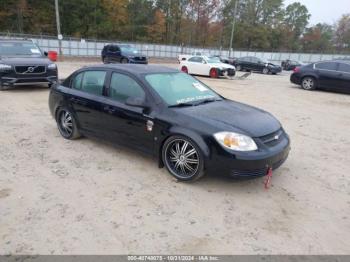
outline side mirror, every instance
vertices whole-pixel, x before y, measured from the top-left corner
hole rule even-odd
[[[204,59],[202,62],[203,64],[207,64],[207,63]]]
[[[137,107],[145,109],[146,108],[147,108],[145,101],[145,99],[140,97],[130,97],[126,100],[125,104],[129,106]]]
[[[48,52],[46,51],[44,51],[44,55],[47,56],[48,56]]]

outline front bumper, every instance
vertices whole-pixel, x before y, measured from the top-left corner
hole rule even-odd
[[[280,73],[282,72],[282,68],[280,67],[270,67],[269,69],[271,73],[275,74]]]
[[[138,60],[129,58],[129,63],[132,64],[148,64],[148,60],[147,59],[143,60]]]
[[[219,75],[222,76],[227,76],[231,77],[235,76],[236,72],[234,69],[228,68],[224,68],[226,69],[219,69]]]
[[[33,85],[44,84],[49,85],[57,83],[58,79],[58,75],[56,70],[50,70],[43,74],[38,74],[32,75],[28,74],[24,75],[22,74],[18,74],[12,71],[13,72],[0,73],[0,84],[4,86],[8,86],[10,87],[14,86],[27,85]]]
[[[259,148],[259,150],[252,152],[230,152],[220,146],[217,142],[213,142],[212,155],[206,167],[209,173],[234,177],[261,177],[266,175],[269,168],[276,169],[284,163],[288,157],[290,150],[290,141],[289,136],[283,132],[283,136],[277,144],[270,147],[262,145],[260,141],[255,140]]]

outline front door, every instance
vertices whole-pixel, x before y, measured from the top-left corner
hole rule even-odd
[[[117,143],[121,143],[149,153],[153,153],[154,138],[153,123],[152,118],[145,113],[143,108],[134,107],[124,104],[129,97],[137,97],[147,100],[146,93],[141,84],[131,76],[123,73],[113,72],[111,76],[110,83],[108,89],[108,97],[103,104],[105,128],[107,133],[108,139]]]
[[[315,63],[315,68],[318,72],[319,77],[318,81],[318,85],[322,88],[328,89],[330,90],[334,90],[338,89],[341,85],[341,81],[339,77],[339,72],[337,72],[338,64],[337,62],[321,62],[316,64]]]

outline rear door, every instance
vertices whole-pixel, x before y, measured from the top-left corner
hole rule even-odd
[[[79,125],[83,132],[88,133],[95,136],[103,136],[103,124],[101,120],[103,113],[103,108],[101,107],[101,103],[104,99],[103,95],[104,93],[104,88],[107,77],[107,72],[104,70],[90,70],[79,73],[73,79],[71,83],[71,94],[69,94],[68,100],[77,118]]]
[[[319,87],[332,90],[332,89],[336,89],[340,88],[341,84],[341,80],[339,76],[339,72],[337,72],[338,67],[338,63],[336,62],[319,62],[314,65],[314,67],[317,72],[319,76],[318,83]]]
[[[339,65],[338,69],[339,77],[341,78],[340,82],[341,81],[340,87],[341,91],[350,92],[350,64],[346,63],[344,63],[340,62]]]
[[[202,63],[203,59],[201,57],[195,56],[197,57],[192,57],[187,61],[188,65],[189,74],[200,74],[201,70]]]
[[[104,121],[104,127],[109,140],[139,149],[148,153],[153,153],[154,136],[153,131],[146,128],[153,125],[153,119],[145,113],[143,108],[130,106],[125,104],[126,100],[130,97],[137,97],[147,100],[151,99],[146,96],[146,92],[140,82],[132,76],[121,72],[112,72],[109,84],[107,90],[108,97],[104,102],[103,107],[104,113],[103,117]]]

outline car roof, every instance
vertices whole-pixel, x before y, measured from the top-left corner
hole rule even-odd
[[[122,71],[123,71],[136,75],[148,74],[157,73],[175,73],[179,72],[179,70],[171,68],[165,66],[153,65],[149,65],[129,64],[99,64],[101,65],[97,65],[87,66],[82,69],[82,70],[99,68],[100,69],[116,69]]]

